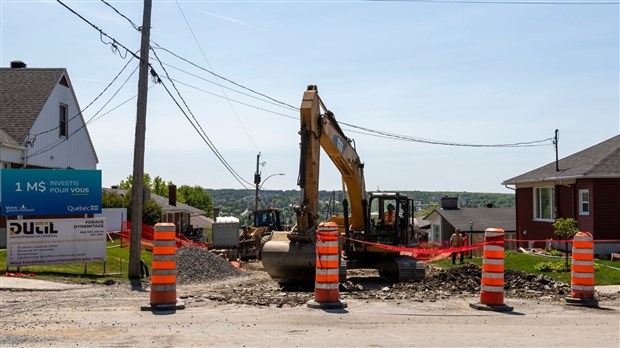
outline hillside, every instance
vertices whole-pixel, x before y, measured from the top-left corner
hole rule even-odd
[[[424,191],[405,191],[404,193],[415,200],[416,211],[421,211],[439,204],[441,197],[447,196],[454,197],[459,197],[459,207],[483,207],[490,203],[495,207],[515,207],[515,194],[439,191],[428,192]],[[223,216],[240,216],[246,210],[253,210],[255,203],[255,192],[251,190],[217,189],[206,189],[211,198],[214,207],[219,207]],[[290,219],[294,216],[292,206],[300,203],[300,190],[265,190],[260,192],[260,202],[259,207],[275,207],[283,209],[285,219]],[[319,191],[320,210],[324,214],[332,211],[341,212],[342,191]],[[329,203],[335,201],[334,205]]]

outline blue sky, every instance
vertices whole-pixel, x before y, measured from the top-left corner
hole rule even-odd
[[[420,138],[472,144],[502,144],[547,139],[560,129],[559,153],[562,158],[620,133],[619,46],[619,5],[548,5],[483,3],[320,1],[253,2],[153,1],[151,40],[155,43],[216,74],[289,105],[298,107],[307,84],[317,84],[321,98],[339,121],[363,127]],[[184,62],[160,49],[156,51],[199,123],[226,161],[252,186],[257,153],[262,152],[263,178],[281,172],[264,183],[264,189],[296,189],[299,153],[298,112],[265,102],[261,97]],[[500,182],[554,161],[556,155],[549,141],[546,146],[518,148],[481,148],[442,146],[386,139],[358,133],[345,126],[346,135],[353,138],[365,167],[367,190],[436,190],[510,192]],[[0,64],[6,68],[12,60],[22,60],[30,67],[66,67],[82,109],[108,85],[130,59],[122,47],[116,55],[97,31],[55,1],[0,1]],[[144,171],[176,183],[215,188],[242,188],[201,139],[161,85],[150,84]],[[137,94],[137,74],[129,76],[138,63],[134,59],[108,92],[83,113],[86,119],[97,118],[88,128],[100,161],[104,186],[114,185],[132,173],[136,107],[135,99],[102,116],[106,112]],[[140,34],[125,20],[101,1],[65,1],[67,5],[132,51],[139,50]],[[322,156],[320,186],[326,190],[341,189],[339,174],[326,156]],[[111,5],[140,26],[142,22],[142,1],[108,1]],[[165,74],[151,53],[151,62],[161,76]],[[112,98],[127,78],[127,84]]]

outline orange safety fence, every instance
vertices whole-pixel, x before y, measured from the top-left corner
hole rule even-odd
[[[112,232],[108,234],[120,236],[121,240],[121,246],[129,246],[130,242],[131,226],[131,222],[127,221],[122,221],[122,230],[119,232]],[[195,246],[204,248],[208,248],[210,244],[196,242],[189,239],[181,233],[176,232],[176,247],[179,248],[186,246]],[[142,224],[142,235],[141,239],[142,245],[146,245],[152,248],[153,244],[154,231],[154,227],[146,224]]]

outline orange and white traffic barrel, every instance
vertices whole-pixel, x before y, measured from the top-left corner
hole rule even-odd
[[[594,244],[592,235],[588,232],[579,232],[573,237],[571,276],[571,290],[570,297],[566,297],[566,304],[577,304],[592,307],[598,307],[598,301],[595,297],[594,276]]]
[[[471,308],[498,311],[512,311],[513,308],[505,305],[504,300],[504,235],[505,233],[503,229],[487,228],[485,231],[485,244],[483,250],[483,259],[481,280],[480,303],[470,304]]]
[[[142,310],[163,310],[184,309],[184,304],[177,301],[176,290],[176,229],[174,224],[170,223],[159,223],[154,226],[153,245],[153,250],[151,280],[150,306],[143,306]]]
[[[311,308],[330,309],[336,309],[345,308],[347,304],[339,300],[339,280],[340,258],[339,233],[338,225],[332,222],[320,223],[317,230],[316,254],[315,296],[313,300],[308,302],[307,306]]]

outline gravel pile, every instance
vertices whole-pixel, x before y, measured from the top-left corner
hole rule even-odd
[[[192,246],[187,246],[177,249],[177,284],[183,284],[202,283],[223,280],[231,278],[247,276],[246,272],[242,271],[235,267],[228,261],[203,248]]]

